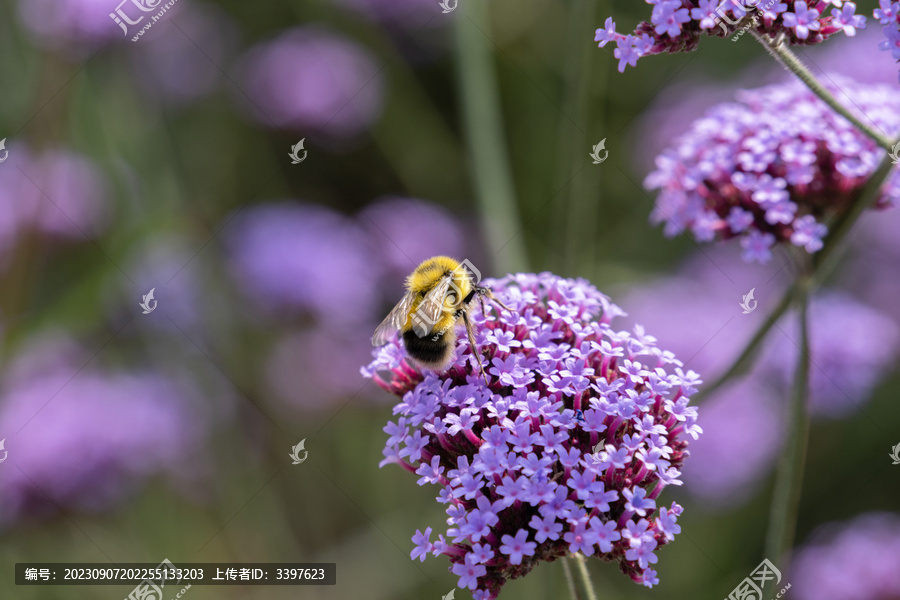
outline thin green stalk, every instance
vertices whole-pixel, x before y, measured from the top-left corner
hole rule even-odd
[[[569,8],[568,44],[564,66],[565,98],[559,119],[559,150],[560,164],[557,186],[568,185],[567,209],[558,213],[563,226],[558,229],[564,233],[564,271],[571,273],[581,273],[596,266],[595,260],[600,203],[598,202],[601,168],[592,164],[588,155],[591,146],[605,136],[601,101],[595,97],[600,86],[604,85],[607,74],[608,60],[597,60],[602,56],[593,44],[585,44],[584,40],[593,36],[597,13],[606,14],[605,0],[571,0]]]
[[[841,253],[846,236],[864,212],[876,203],[880,195],[882,186],[890,174],[893,165],[889,156],[885,156],[862,190],[856,202],[842,215],[832,223],[823,248],[815,255],[809,282],[810,292],[814,286],[823,281],[834,267]],[[740,354],[725,372],[712,383],[704,386],[695,398],[699,402],[704,400],[733,378],[747,372],[754,362],[760,346],[772,328],[788,309],[798,292],[798,283],[794,283],[785,293],[770,314],[758,329]]]
[[[573,600],[584,600],[580,594],[574,580],[571,563],[568,558],[564,558],[561,562],[562,564],[566,580],[570,595]]]
[[[773,40],[768,36],[758,33],[751,28],[750,30],[759,43],[764,46],[777,61],[794,74],[815,94],[839,114],[848,120],[859,130],[889,152],[892,150],[892,145],[888,137],[862,122],[848,109],[841,104],[816,78],[813,74],[788,47],[782,40]]]
[[[597,600],[586,564],[586,560],[585,556],[577,552],[568,555],[567,559],[573,561],[576,565],[580,583],[582,596],[576,596],[580,598],[582,597],[588,600]]]
[[[457,74],[461,91],[462,118],[467,147],[471,160],[477,197],[484,223],[484,237],[499,273],[527,270],[527,260],[503,128],[496,72],[490,47],[488,12],[482,2],[471,2],[466,5],[467,13],[456,19],[455,31],[457,62]]]
[[[765,555],[783,571],[787,570],[794,537],[806,457],[809,428],[808,401],[809,392],[810,352],[808,313],[810,287],[812,283],[810,275],[803,275],[800,281],[798,299],[800,335],[801,339],[793,389],[789,410],[785,445],[779,460],[765,547]]]

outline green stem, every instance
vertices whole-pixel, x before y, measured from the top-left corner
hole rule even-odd
[[[565,558],[561,561],[570,595],[573,600],[584,600],[580,594],[574,580],[572,569],[569,558]]]
[[[587,600],[597,600],[586,564],[586,557],[580,553],[575,552],[567,556],[567,560],[572,560],[576,565],[577,570],[581,586],[580,590],[581,594],[575,598],[584,598]]]
[[[805,464],[809,429],[808,400],[809,393],[810,351],[808,313],[810,287],[812,283],[811,274],[805,274],[799,281],[798,291],[800,346],[792,395],[789,410],[785,447],[779,459],[768,529],[765,544],[765,555],[783,572],[788,569],[789,555],[795,532]]]
[[[569,273],[582,273],[596,266],[596,233],[600,207],[598,200],[602,168],[592,165],[588,154],[591,146],[605,136],[602,109],[606,98],[597,98],[597,91],[605,87],[608,61],[596,61],[601,55],[593,44],[585,44],[584,40],[593,37],[597,12],[607,14],[606,0],[571,0],[569,9],[568,44],[564,66],[565,99],[559,119],[559,150],[560,164],[558,186],[568,185],[568,210],[560,211],[559,218],[563,225],[558,230],[563,233],[564,252],[563,269]]]
[[[823,248],[815,255],[809,281],[810,293],[814,286],[823,281],[834,267],[841,254],[846,236],[867,208],[873,207],[880,196],[882,187],[891,172],[892,164],[890,157],[886,155],[861,191],[858,198],[844,214],[832,223]],[[760,345],[765,339],[772,328],[788,309],[798,292],[799,283],[795,283],[784,294],[774,309],[754,334],[745,348],[726,371],[712,383],[705,386],[695,397],[698,402],[703,401],[733,378],[747,372],[752,365]]]
[[[751,32],[760,44],[769,51],[776,60],[800,79],[809,89],[834,110],[849,121],[863,133],[889,152],[892,151],[892,145],[888,137],[862,122],[848,109],[841,104],[816,78],[813,74],[788,47],[783,41],[758,33],[751,28]]]
[[[461,92],[462,117],[467,147],[471,160],[477,197],[483,217],[486,243],[499,273],[527,270],[527,260],[503,129],[499,94],[495,67],[489,46],[487,10],[481,1],[467,4],[468,14],[458,18],[455,27],[457,71]]]

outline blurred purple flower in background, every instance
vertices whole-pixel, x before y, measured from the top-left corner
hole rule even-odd
[[[180,477],[196,477],[195,467],[186,468],[185,464],[197,464],[196,454],[203,445],[206,434],[205,425],[190,408],[190,399],[195,392],[182,383],[153,372],[106,372],[91,366],[83,367],[90,357],[63,337],[48,344],[36,344],[30,351],[20,354],[3,386],[0,406],[0,431],[8,432],[6,446],[10,468],[0,470],[0,504],[4,505],[3,526],[23,516],[54,513],[60,506],[89,511],[99,511],[122,499],[148,477],[162,473]]]
[[[84,45],[91,47],[117,40],[126,40],[123,30],[110,18],[110,13],[114,12],[120,0],[18,0],[19,14],[24,25],[42,45],[71,51],[74,46]],[[131,18],[137,18],[136,12]]]
[[[237,34],[236,26],[225,13],[213,5],[205,3],[175,4],[181,8],[176,18],[167,13],[165,19],[158,22],[143,36],[131,55],[134,65],[135,81],[144,94],[169,104],[180,105],[195,101],[211,93],[221,81],[222,70],[235,50]]]
[[[242,88],[252,101],[251,113],[254,119],[267,126],[288,129],[305,133],[317,132],[333,138],[346,138],[360,133],[372,124],[380,113],[383,97],[383,81],[377,64],[368,50],[345,38],[317,27],[307,26],[286,31],[274,39],[251,48],[243,60],[241,71]]]
[[[792,591],[799,600],[891,600],[900,597],[900,516],[892,513],[866,513],[847,523],[831,523],[823,527],[812,536],[812,541],[801,548],[797,554],[790,576]]]
[[[241,290],[263,308],[307,311],[323,323],[351,328],[355,325],[372,321],[375,308],[379,306],[378,281],[381,275],[379,263],[371,260],[372,254],[366,234],[354,221],[330,209],[320,206],[290,202],[281,202],[253,206],[242,210],[226,228],[226,244],[232,271]]]
[[[385,281],[384,290],[396,290],[398,284],[421,262],[433,256],[442,255],[462,257],[466,246],[463,228],[458,220],[442,206],[412,198],[394,197],[383,197],[366,206],[359,214],[359,224],[368,231],[373,246],[380,254],[380,260],[387,267],[389,280]]]
[[[390,27],[399,27],[404,29],[413,30],[425,27],[436,27],[449,22],[438,7],[439,0],[336,0],[339,4],[363,14],[369,18],[379,21]]]
[[[738,249],[732,246],[718,246],[689,257],[669,275],[629,288],[622,302],[629,307],[628,323],[640,323],[652,331],[660,343],[684,359],[689,366],[711,380],[722,374],[745,345],[764,319],[767,308],[787,289],[792,277],[791,267],[778,268],[774,261],[768,264],[746,264],[741,261]],[[746,316],[740,304],[743,295],[754,289],[758,308]]]
[[[780,297],[792,277],[788,268],[777,270],[771,265],[740,265],[733,249],[721,248],[691,258],[672,275],[640,287],[625,296],[633,320],[643,323],[654,332],[661,343],[686,359],[686,365],[714,380],[735,359],[765,317],[765,306]],[[900,350],[900,329],[886,314],[846,294],[825,290],[811,302],[810,312],[812,357],[810,408],[815,416],[841,417],[859,408],[883,375],[891,368]],[[799,336],[796,331],[796,319],[790,314],[783,319],[765,345],[755,371],[755,378],[763,385],[788,384],[794,373]],[[739,303],[741,296],[753,287],[760,309],[745,315]],[[780,390],[776,397],[786,397]]]
[[[0,172],[0,251],[9,247],[22,229],[32,229],[51,236],[81,240],[95,236],[103,230],[109,221],[108,184],[104,173],[89,159],[78,153],[62,149],[49,150],[35,157],[23,144],[12,143],[8,146],[9,155]]]
[[[289,333],[277,342],[266,361],[265,370],[265,379],[275,398],[295,411],[333,410],[333,404],[337,399],[355,396],[364,386],[357,377],[360,363],[367,359],[371,345],[369,330],[361,328],[354,331],[337,331],[333,328],[318,327]],[[369,399],[376,395],[383,400],[383,396],[372,386],[372,392],[363,397]]]
[[[783,401],[770,389],[754,382],[759,378],[753,377],[725,387],[703,405],[703,421],[704,435],[690,445],[691,460],[686,463],[682,473],[689,492],[706,503],[731,510],[754,496],[753,486],[768,473],[782,445],[783,425]]]
[[[395,463],[420,476],[419,482],[440,485],[439,503],[447,504],[449,530],[432,543],[430,528],[415,534],[412,558],[446,554],[460,587],[472,589],[477,600],[494,599],[507,580],[524,576],[540,561],[553,561],[575,551],[617,562],[625,575],[649,587],[657,584],[655,549],[671,541],[680,529],[676,522],[682,510],[676,503],[665,509],[656,500],[667,485],[678,485],[689,436],[696,440],[702,431],[696,422],[697,410],[688,401],[700,379],[693,371],[684,372],[674,355],[657,347],[654,338],[637,326],[633,333],[615,330],[610,323],[624,312],[585,280],[568,280],[544,273],[515,275],[485,283],[514,311],[485,315],[473,309],[472,320],[492,384],[486,388],[464,335],[458,344],[456,360],[446,372],[421,374],[408,363],[398,339],[372,352],[376,359],[361,372],[403,399],[394,409],[398,419],[384,427],[389,436],[381,465]],[[390,379],[382,379],[381,371],[390,371]]]
[[[896,302],[900,294],[900,237],[896,234],[900,229],[900,211],[888,211],[876,213],[871,212],[862,216],[854,229],[849,235],[853,249],[851,264],[840,272],[841,281],[843,285],[892,318],[896,326],[900,326],[900,303]]]
[[[632,289],[623,301],[631,310],[630,322],[640,322],[653,332],[660,345],[670,349],[690,367],[714,381],[732,363],[766,316],[766,307],[780,298],[792,276],[789,268],[777,269],[775,265],[742,264],[736,248],[723,246],[692,257],[671,275]],[[709,503],[722,504],[751,499],[743,492],[768,472],[779,446],[783,403],[788,396],[799,344],[794,315],[788,315],[780,322],[764,346],[752,373],[715,393],[704,407],[704,437],[691,447],[692,462],[684,471],[689,491]],[[856,411],[868,400],[876,384],[890,369],[898,355],[898,327],[887,315],[843,293],[827,292],[813,299],[810,310],[812,355],[810,410],[817,417],[841,418]],[[759,309],[744,315],[739,301],[753,287]]]
[[[738,102],[715,106],[669,149],[656,158],[656,170],[647,177],[645,184],[649,189],[661,189],[651,220],[665,223],[665,235],[674,236],[689,228],[699,242],[740,237],[745,260],[765,262],[771,258],[771,247],[778,243],[790,243],[812,253],[820,249],[827,231],[822,221],[847,209],[883,155],[883,150],[824,104],[798,81],[738,92]],[[834,91],[843,90],[854,99],[857,110],[889,136],[900,132],[900,98],[889,86],[862,86],[835,75],[826,85]],[[900,200],[900,171],[886,183],[879,206],[892,206]]]
[[[128,269],[133,285],[127,286],[128,300],[133,301],[153,288],[155,298],[165,314],[180,327],[192,327],[200,323],[201,315],[210,316],[211,308],[216,305],[214,295],[203,293],[205,270],[201,265],[202,257],[197,255],[198,249],[190,247],[188,240],[171,232],[167,232],[143,239],[141,244],[135,248]],[[144,319],[139,323],[143,326],[169,328],[176,327],[168,318],[160,319]],[[110,312],[121,306],[123,299],[119,294],[110,299]]]
[[[843,294],[827,293],[814,297],[810,307],[811,331],[810,408],[814,415],[836,418],[855,412],[867,400],[878,381],[895,363],[898,352],[898,327],[888,316]],[[762,358],[761,368],[770,373],[779,373],[786,388],[793,377],[799,342],[799,336],[796,319],[789,319],[778,326],[784,335],[776,335]]]

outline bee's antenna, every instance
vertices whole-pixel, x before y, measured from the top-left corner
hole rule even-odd
[[[506,305],[496,297],[493,293],[490,288],[484,287],[486,288],[481,288],[484,290],[483,295],[485,295],[494,302],[499,305],[508,312],[515,312],[511,308]]]

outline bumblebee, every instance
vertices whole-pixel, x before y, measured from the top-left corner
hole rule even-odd
[[[423,367],[440,371],[444,369],[452,362],[457,338],[455,326],[461,318],[465,324],[469,343],[483,376],[487,379],[476,344],[468,311],[473,301],[478,298],[485,311],[484,297],[495,302],[507,311],[512,311],[494,296],[489,288],[477,285],[481,273],[467,260],[460,262],[445,256],[437,256],[422,262],[408,277],[406,283],[407,292],[375,331],[372,340],[374,346],[383,346],[398,330],[408,355],[417,363]]]

